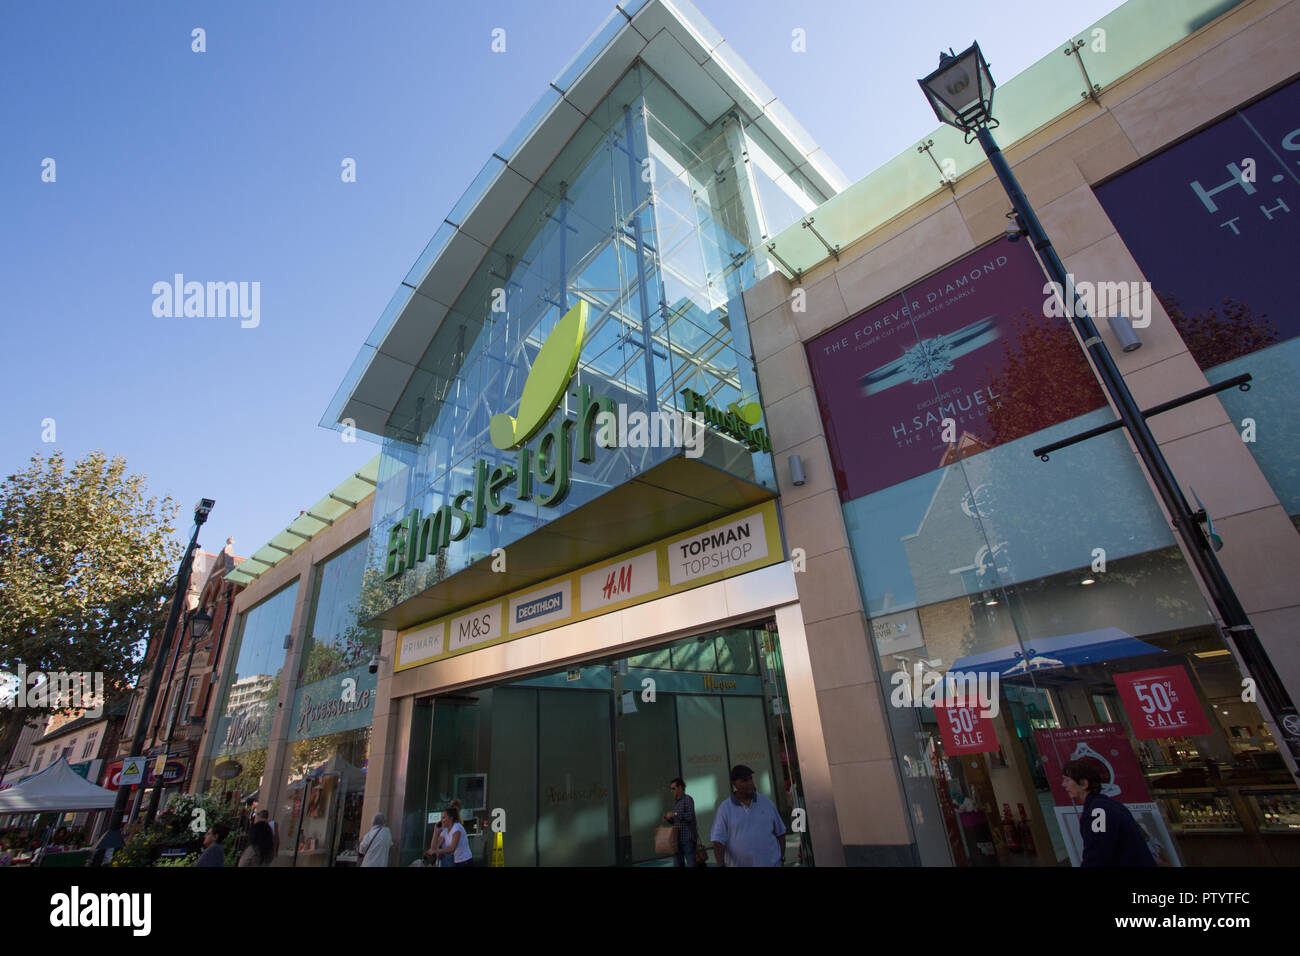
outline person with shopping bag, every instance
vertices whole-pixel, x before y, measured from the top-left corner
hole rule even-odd
[[[696,866],[697,861],[698,833],[693,798],[687,795],[684,780],[678,776],[670,782],[669,789],[674,801],[673,809],[662,817],[667,827],[656,828],[656,853],[674,855],[674,867]]]

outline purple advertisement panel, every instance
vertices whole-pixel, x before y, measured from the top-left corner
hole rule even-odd
[[[1094,190],[1201,368],[1205,369],[1300,335],[1300,317],[1294,289],[1300,258],[1300,82],[1295,82]]]
[[[1100,407],[1105,400],[1065,318],[1045,317],[1046,278],[1027,244],[1003,240],[983,248],[807,344],[807,350],[842,500],[848,501]]]

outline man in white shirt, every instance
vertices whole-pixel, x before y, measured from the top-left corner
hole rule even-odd
[[[753,780],[753,771],[745,765],[737,765],[731,769],[731,781],[735,792],[717,808],[711,834],[716,864],[720,866],[778,867],[784,862],[784,838],[786,828],[778,810],[771,801],[757,792]]]

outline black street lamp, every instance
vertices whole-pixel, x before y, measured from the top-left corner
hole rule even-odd
[[[186,614],[186,623],[182,633],[182,639],[186,630],[190,635],[189,649],[187,660],[179,690],[180,695],[185,695],[194,654],[198,642],[207,636],[213,618],[201,607]],[[156,817],[163,787],[163,775],[170,749],[180,702],[178,701],[172,711],[164,741],[161,765],[164,771],[157,774],[146,816],[146,824],[152,824]]]
[[[997,124],[991,113],[995,85],[977,42],[961,53],[941,53],[939,67],[918,82],[940,121],[963,131],[967,142],[977,138],[1012,204],[1021,230],[1030,240],[1042,266],[1066,298],[1066,311],[1091,359],[1122,424],[1131,437],[1199,577],[1214,603],[1225,639],[1231,642],[1256,685],[1265,718],[1293,777],[1300,759],[1300,717],[1234,590],[1148,426],[1145,417],[1205,395],[1211,390],[1202,390],[1144,412],[1138,406],[1068,274],[992,134]]]
[[[153,706],[157,695],[159,682],[188,584],[199,531],[216,503],[211,499],[202,498],[196,505],[194,512],[194,529],[179,568],[167,623],[162,633],[150,679],[131,746],[130,756],[140,756]],[[130,790],[129,786],[119,785],[109,821],[109,828],[99,842],[92,860],[92,865],[101,865],[107,853],[121,848],[125,842],[121,834],[122,820]],[[144,787],[144,778],[139,786]]]

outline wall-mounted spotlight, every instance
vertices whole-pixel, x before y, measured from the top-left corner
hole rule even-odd
[[[1122,313],[1108,318],[1111,329],[1124,352],[1131,352],[1140,348],[1142,344],[1128,317]]]
[[[802,461],[800,456],[791,454],[788,460],[790,476],[793,485],[798,486],[803,486],[806,482],[806,476],[804,470]]]

